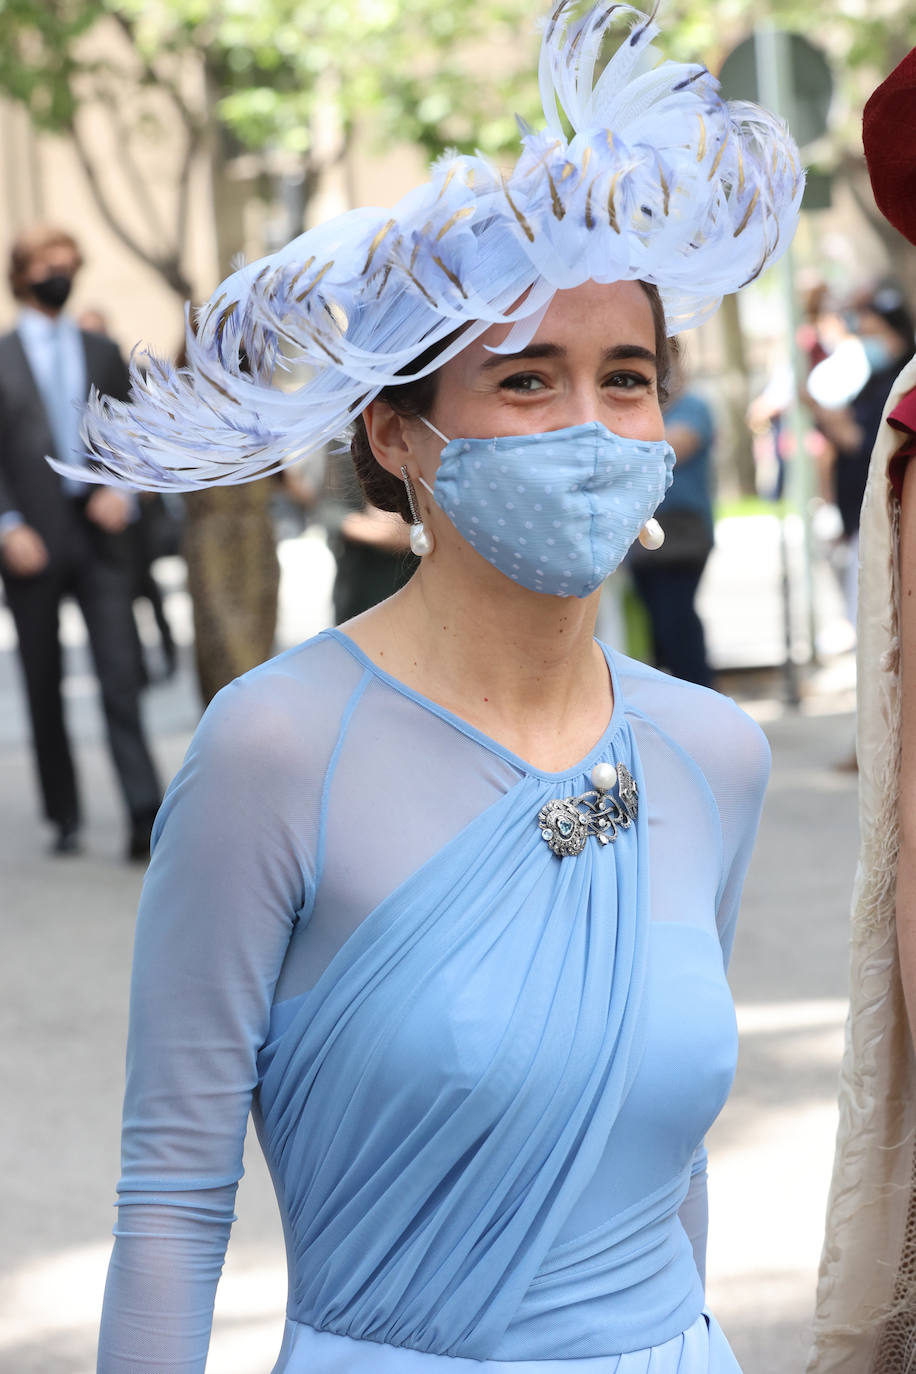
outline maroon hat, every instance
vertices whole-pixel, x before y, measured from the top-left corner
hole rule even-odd
[[[863,141],[867,166],[876,203],[887,220],[912,243],[916,244],[916,48],[914,48],[870,97],[863,111]]]

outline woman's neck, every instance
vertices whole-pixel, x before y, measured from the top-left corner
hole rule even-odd
[[[605,658],[594,641],[597,594],[585,599],[549,597],[517,587],[489,568],[481,579],[448,578],[445,568],[432,562],[420,568],[409,584],[393,597],[343,628],[383,670],[450,710],[524,758],[549,771],[558,771],[582,757],[605,730],[614,704]]]

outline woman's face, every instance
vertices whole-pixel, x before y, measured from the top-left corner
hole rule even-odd
[[[860,338],[876,338],[884,343],[888,351],[890,361],[895,361],[901,358],[907,353],[910,346],[909,341],[896,331],[880,313],[863,307],[856,314],[856,331]]]
[[[506,326],[494,326],[438,370],[436,399],[428,417],[447,438],[485,438],[550,431],[596,421],[620,436],[648,440],[664,439],[664,426],[658,392],[654,321],[649,299],[638,282],[590,283],[557,293],[531,343],[517,354],[499,355],[486,348],[502,341],[509,331]],[[432,485],[442,443],[417,420],[413,446],[426,480]]]

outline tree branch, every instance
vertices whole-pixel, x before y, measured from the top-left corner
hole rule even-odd
[[[194,115],[181,94],[178,86],[164,73],[156,69],[149,60],[142,55],[137,46],[132,23],[125,15],[113,10],[110,15],[118,25],[129,44],[141,69],[143,81],[154,88],[162,90],[170,99],[188,133],[199,139],[204,130]]]
[[[180,247],[185,241],[189,216],[190,184],[195,156],[199,150],[201,140],[189,131],[179,174],[177,190],[176,233],[176,244],[180,253]]]
[[[110,109],[115,129],[116,156],[126,181],[133,193],[153,233],[164,247],[168,239],[159,211],[150,193],[146,181],[136,163],[130,145],[130,134],[116,107],[111,103]]]
[[[104,190],[75,121],[69,126],[74,148],[101,216],[116,237],[137,257],[164,278],[168,285],[184,299],[190,294],[190,285],[181,269],[179,249],[171,252],[167,251],[157,257],[147,251],[116,216]]]

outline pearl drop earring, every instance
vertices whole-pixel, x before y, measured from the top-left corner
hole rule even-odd
[[[411,515],[411,519],[409,539],[412,552],[418,557],[423,557],[433,552],[435,544],[432,534],[425,528],[416,501],[414,488],[405,466],[401,466],[400,472],[405,485],[408,503]]]
[[[657,520],[651,518],[645,522],[639,533],[638,538],[641,545],[648,550],[658,550],[665,541],[665,532]]]

